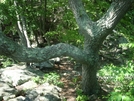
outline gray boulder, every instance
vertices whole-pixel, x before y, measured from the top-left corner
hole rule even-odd
[[[57,64],[59,65],[60,63],[60,58],[58,57],[54,58],[53,58],[47,61],[39,63],[32,63],[31,67],[32,65],[32,67],[36,67],[42,70],[43,69],[47,68],[48,69],[54,68],[54,65]]]
[[[46,62],[37,63],[33,63],[32,66],[33,67],[39,68],[40,69],[49,68],[53,68],[54,66],[54,64],[53,63],[49,61],[44,61]]]
[[[13,67],[9,67],[2,69],[0,69],[0,101],[4,100],[5,101],[61,101],[61,99],[59,95],[59,93],[61,90],[62,89],[56,86],[52,85],[51,85],[48,83],[40,84],[40,85],[35,83],[32,79],[34,78],[32,77],[43,76],[44,74],[44,73],[36,69],[30,68],[26,68],[26,66],[22,65],[23,66],[15,65],[11,66]]]
[[[27,81],[30,80],[34,75],[35,77],[35,74],[23,68],[25,67],[23,65],[22,68],[18,68],[15,64],[13,67],[8,67],[4,69],[1,70],[1,80],[11,85],[12,86],[16,86],[22,84]]]
[[[61,101],[61,99],[59,95],[59,92],[62,90],[56,86],[52,85],[49,84],[49,83],[45,83],[41,85],[34,89],[25,93],[27,93],[27,99],[31,99],[33,101]]]

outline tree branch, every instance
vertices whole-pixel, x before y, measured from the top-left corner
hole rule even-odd
[[[76,19],[76,21],[80,29],[83,28],[85,29],[87,25],[88,26],[92,26],[93,21],[92,23],[92,21],[87,14],[85,10],[81,0],[69,0],[69,4],[73,12]]]
[[[110,28],[110,30],[115,28],[115,27],[120,20],[126,13],[128,9],[132,3],[133,1],[134,3],[134,0],[114,0],[114,1],[111,5],[109,9],[107,11],[102,18],[97,21],[97,25],[101,27],[106,30],[109,30]]]
[[[85,10],[81,0],[69,0],[69,3],[71,8],[73,12],[77,23],[79,27],[79,33],[83,35],[84,35],[85,38],[88,38],[86,37],[93,39],[94,39],[94,37],[96,33],[94,33],[94,29],[96,29],[96,26],[94,22],[90,19]]]
[[[75,59],[79,62],[83,64],[87,64],[91,63],[92,59],[83,51],[76,47],[68,44],[62,43],[56,44],[58,45],[47,46],[44,48],[27,48],[19,45],[13,41],[9,38],[5,36],[1,31],[0,33],[0,55],[4,55],[12,58],[19,61],[24,62],[42,62],[55,57],[62,56],[69,56]]]

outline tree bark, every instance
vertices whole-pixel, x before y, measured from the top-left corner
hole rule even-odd
[[[26,22],[23,16],[18,14],[17,10],[16,12],[17,22],[17,29],[19,36],[21,40],[21,44],[26,47],[31,47],[29,39],[27,33]],[[20,6],[18,5],[16,0],[14,0],[14,5],[17,6],[15,7]],[[26,66],[31,66],[29,65],[31,64],[26,62]]]
[[[21,40],[21,44],[26,47],[30,47],[30,42],[28,38],[26,27],[26,23],[23,16],[18,14],[17,10],[16,12],[17,20],[18,20],[17,23],[17,30]],[[17,1],[15,0],[14,3],[14,4],[17,8],[18,4],[17,6]],[[21,23],[22,23],[22,24],[21,25]]]
[[[76,21],[79,27],[80,31],[80,33],[84,36],[85,40],[84,45],[84,49],[85,53],[87,53],[90,57],[91,63],[87,65],[83,64],[82,71],[82,88],[85,94],[91,95],[92,94],[97,94],[99,90],[99,87],[96,76],[98,64],[99,55],[98,54],[100,47],[105,39],[107,35],[111,34],[112,31],[123,16],[126,12],[129,7],[134,0],[116,0],[112,3],[110,7],[104,15],[103,17],[98,20],[99,21],[94,22],[90,19],[85,11],[84,6],[83,8],[82,1],[80,0],[69,0],[69,3],[72,10],[76,19]]]
[[[1,31],[0,34],[0,55],[4,55],[12,58],[19,61],[24,62],[34,62],[36,63],[43,62],[47,60],[55,57],[64,56],[68,56],[73,57],[77,61],[83,64],[89,64],[91,60],[90,59],[88,55],[82,50],[72,45],[67,44],[63,43],[58,43],[60,44],[49,46],[44,47],[46,48],[28,48],[20,45],[13,41],[9,38],[5,36]]]

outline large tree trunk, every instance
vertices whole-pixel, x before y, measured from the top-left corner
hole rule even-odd
[[[112,3],[110,7],[106,13],[102,18],[95,22],[94,22],[90,19],[85,11],[84,6],[83,8],[82,1],[80,0],[69,0],[70,6],[73,12],[80,30],[80,33],[85,37],[84,50],[89,56],[91,61],[90,62],[88,65],[83,64],[82,71],[82,88],[85,94],[91,95],[92,94],[97,94],[99,90],[99,87],[96,76],[98,64],[98,54],[100,47],[105,39],[107,35],[111,34],[112,31],[115,27],[122,17],[124,15],[131,4],[133,0],[116,0]]]
[[[83,90],[85,94],[91,95],[94,94],[98,94],[99,90],[100,86],[99,88],[99,84],[98,84],[96,75],[97,71],[96,64],[95,66],[83,65],[82,70],[82,90]]]
[[[84,50],[89,56],[92,61],[91,60],[90,64],[86,65],[87,64],[83,64],[82,69],[82,88],[85,94],[91,95],[92,94],[97,94],[99,89],[99,85],[98,84],[96,75],[97,71],[99,57],[98,52],[98,48],[96,51],[92,46],[90,40],[87,38],[85,38],[84,46]]]

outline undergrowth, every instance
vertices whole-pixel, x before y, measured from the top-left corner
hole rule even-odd
[[[59,81],[60,79],[60,75],[58,73],[54,72],[50,72],[50,73],[43,74],[45,75],[43,77],[39,76],[33,78],[33,81],[39,84],[47,83],[55,85],[61,87],[65,86],[64,85],[63,83]]]
[[[103,69],[100,70],[97,75],[100,81],[105,84],[109,86],[112,86],[113,87],[113,91],[108,94],[110,95],[106,96],[108,100],[109,101],[134,101],[134,64],[131,60],[131,63],[130,61],[126,63],[128,64],[124,66],[124,65],[119,67],[117,66],[111,65],[113,64],[105,66],[104,65]]]

